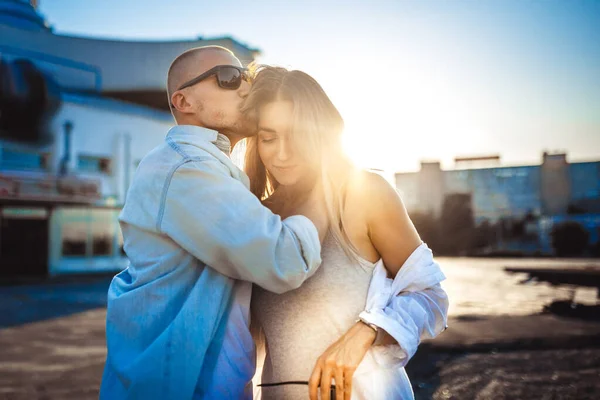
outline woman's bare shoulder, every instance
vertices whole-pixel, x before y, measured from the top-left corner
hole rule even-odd
[[[371,207],[379,203],[383,200],[393,198],[397,199],[398,195],[396,191],[388,181],[383,177],[376,173],[364,170],[356,170],[349,178],[347,184],[346,198],[354,204],[359,204],[363,207]]]

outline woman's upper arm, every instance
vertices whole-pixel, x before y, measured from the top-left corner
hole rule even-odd
[[[382,177],[373,173],[368,173],[366,197],[367,209],[367,221],[369,236],[373,245],[379,253],[389,273],[394,277],[407,259],[422,242],[414,226],[400,197],[394,188]]]

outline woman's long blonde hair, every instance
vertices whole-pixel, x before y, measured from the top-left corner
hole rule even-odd
[[[354,168],[343,152],[341,138],[344,126],[342,117],[322,88],[312,77],[301,71],[269,66],[256,67],[251,89],[244,107],[244,112],[257,112],[262,106],[277,101],[290,101],[293,106],[293,118],[291,135],[296,151],[320,173],[320,183],[323,187],[324,199],[329,221],[330,232],[349,257],[357,257],[358,253],[349,240],[342,218],[347,183]],[[278,188],[278,183],[266,169],[258,153],[258,140],[255,136],[247,139],[245,170],[250,179],[251,190],[261,201],[266,199]]]

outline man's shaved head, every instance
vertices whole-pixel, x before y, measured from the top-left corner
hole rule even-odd
[[[167,90],[169,103],[173,115],[178,124],[199,126],[215,130],[228,136],[233,143],[242,138],[256,133],[255,123],[250,117],[242,115],[240,110],[250,87],[248,82],[242,81],[238,89],[229,89],[220,87],[215,76],[211,76],[188,87],[177,90],[185,83],[197,77],[218,65],[232,65],[238,67],[242,67],[241,61],[229,50],[219,46],[207,46],[188,50],[176,58],[172,63],[169,69],[167,79]]]
[[[237,60],[234,54],[230,50],[220,46],[204,46],[190,49],[181,54],[172,62],[168,72],[167,81],[167,93],[170,105],[172,94],[184,83],[190,80],[207,70],[215,65],[207,66],[214,57],[215,53],[224,53]],[[241,65],[238,59],[237,65]]]

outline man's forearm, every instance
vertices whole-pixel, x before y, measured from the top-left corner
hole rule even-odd
[[[181,165],[171,179],[162,214],[156,224],[160,232],[167,235],[181,247],[205,264],[226,276],[255,283],[270,291],[279,293],[296,288],[306,279],[312,275],[320,263],[320,244],[317,230],[310,220],[301,216],[290,217],[283,221],[266,208],[239,182],[227,176],[223,176],[219,169],[209,163],[199,162],[193,165]],[[214,196],[219,196],[220,202],[214,202]],[[202,185],[203,181],[211,184]]]

